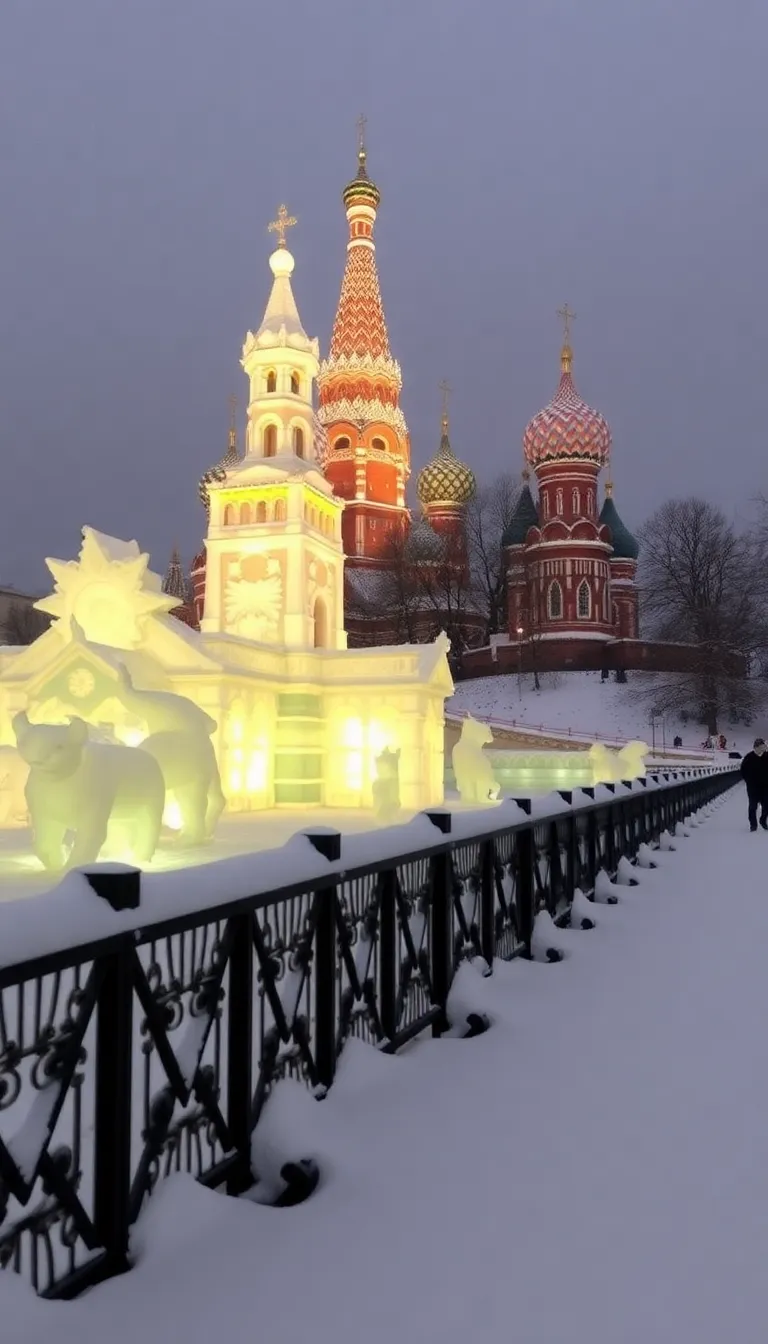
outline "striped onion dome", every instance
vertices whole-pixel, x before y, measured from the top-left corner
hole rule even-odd
[[[573,355],[570,345],[566,344],[562,349],[560,382],[556,393],[548,405],[536,414],[527,425],[523,437],[523,448],[526,460],[532,468],[559,461],[590,461],[602,467],[609,458],[611,443],[610,429],[604,417],[585,403],[576,391],[571,372]]]

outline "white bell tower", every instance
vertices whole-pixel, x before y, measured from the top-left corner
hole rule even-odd
[[[313,387],[318,367],[318,342],[309,338],[303,329],[291,287],[294,259],[285,245],[286,230],[297,222],[282,205],[270,229],[278,234],[278,247],[269,260],[274,282],[261,326],[246,336],[241,363],[250,383],[245,456],[209,485],[210,517],[206,541],[207,567],[205,607],[201,627],[204,632],[233,635],[268,644],[294,648],[346,648],[343,605],[344,557],[341,536],[342,504],[322,474],[323,432],[313,412]]]

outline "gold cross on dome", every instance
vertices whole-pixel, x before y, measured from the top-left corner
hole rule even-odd
[[[358,151],[365,151],[365,133],[367,122],[367,118],[361,113],[357,120],[358,140]]]
[[[564,340],[565,344],[570,344],[571,327],[571,323],[577,316],[575,312],[570,309],[568,304],[566,303],[563,308],[557,310],[557,314],[562,318],[564,330]]]
[[[448,399],[452,390],[450,385],[447,380],[443,379],[439,385],[439,389],[442,395],[442,407],[441,412],[443,420],[447,420],[448,416]]]
[[[286,233],[288,229],[296,225],[297,219],[293,216],[289,216],[287,208],[284,204],[281,204],[277,213],[277,218],[268,224],[268,232],[278,234],[278,245],[283,249],[286,245]]]

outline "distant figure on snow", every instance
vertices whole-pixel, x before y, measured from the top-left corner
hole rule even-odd
[[[681,736],[677,735],[674,739],[673,745],[675,749],[680,749],[683,745],[683,741]]]
[[[748,800],[748,817],[751,832],[756,832],[758,823],[757,816],[758,805],[761,811],[760,825],[764,830],[768,830],[768,759],[765,740],[757,737],[752,750],[746,754],[741,763],[740,770],[746,785]]]

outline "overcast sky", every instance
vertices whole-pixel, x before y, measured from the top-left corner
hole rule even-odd
[[[415,468],[424,464],[439,439],[439,380],[452,381],[452,444],[483,482],[521,466],[521,435],[527,420],[556,390],[560,333],[556,309],[566,301],[577,311],[574,335],[576,385],[612,424],[617,505],[632,526],[669,495],[698,492],[740,513],[767,484],[765,406],[768,191],[765,147],[767,0],[282,0],[0,0],[0,440],[4,469],[0,506],[0,582],[46,589],[43,557],[74,557],[83,523],[141,543],[161,571],[176,540],[188,561],[203,535],[196,480],[225,448],[229,395],[247,390],[239,362],[243,335],[261,319],[270,281],[268,224],[282,200],[300,220],[291,235],[295,290],[305,327],[327,349],[344,263],[346,226],[339,194],[355,168],[357,115],[368,115],[369,168],[383,195],[375,239],[393,355],[401,362]]]

